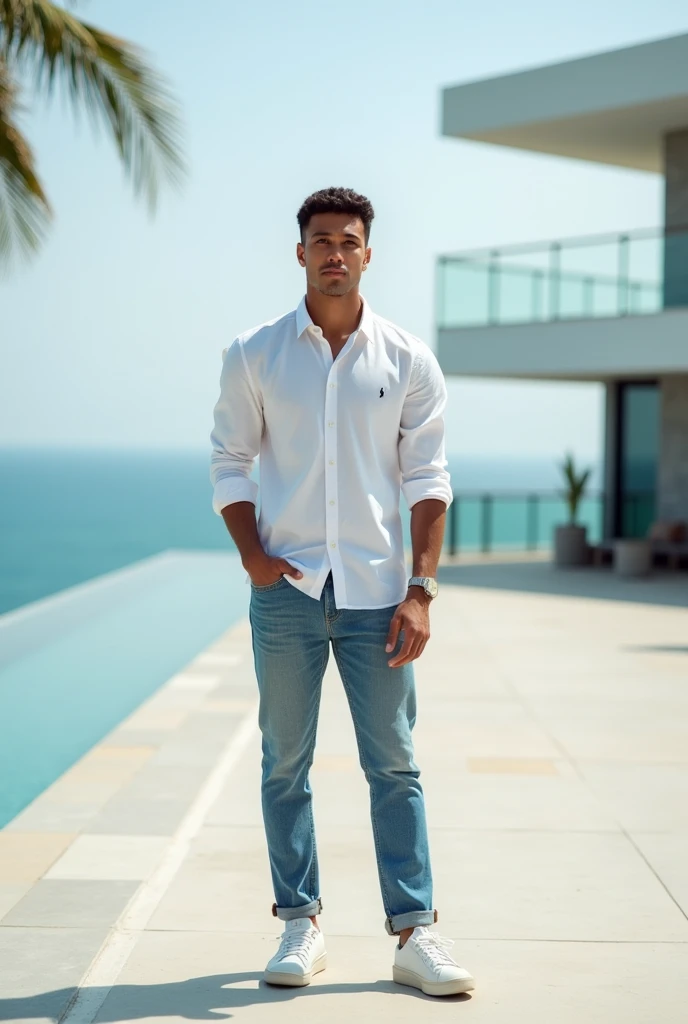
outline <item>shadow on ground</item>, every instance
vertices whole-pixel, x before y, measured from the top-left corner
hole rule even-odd
[[[225,1020],[234,1017],[232,1011],[258,1004],[280,1004],[296,998],[310,998],[327,994],[384,993],[437,1002],[437,998],[424,995],[421,991],[384,980],[368,983],[314,984],[299,988],[293,988],[269,985],[262,981],[262,972],[240,972],[187,979],[183,981],[148,985],[117,984],[108,990],[86,989],[83,993],[92,998],[95,1005],[102,1004],[95,1018],[100,1024],[158,1017],[194,1020]],[[37,1019],[60,1020],[75,994],[75,989],[64,988],[19,998],[0,999],[0,1021],[14,1021]],[[470,1000],[471,996],[467,994],[441,997],[443,1002],[455,1003]]]
[[[656,570],[646,578],[624,578],[617,576],[609,567],[558,569],[549,562],[491,562],[481,564],[471,563],[439,566],[437,576],[438,582],[450,585],[601,600],[621,601],[688,608],[688,574],[681,571]]]
[[[688,654],[688,646],[678,645],[626,645],[624,649],[631,652],[642,653],[655,653],[678,654]]]

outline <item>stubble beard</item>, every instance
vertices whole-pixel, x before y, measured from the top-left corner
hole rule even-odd
[[[341,297],[347,294],[355,285],[348,276],[346,278],[340,279],[334,279],[326,284],[321,281],[314,282],[315,287],[321,294],[336,297]]]

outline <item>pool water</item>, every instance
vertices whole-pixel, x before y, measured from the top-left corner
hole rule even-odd
[[[1,828],[163,684],[248,611],[250,591],[237,553],[186,551],[167,551],[0,616],[0,824]]]

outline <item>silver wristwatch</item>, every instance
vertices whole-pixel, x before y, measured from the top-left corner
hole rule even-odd
[[[436,579],[429,577],[414,576],[409,579],[408,586],[416,585],[423,587],[426,594],[428,596],[432,599],[436,597],[438,593],[438,585]]]

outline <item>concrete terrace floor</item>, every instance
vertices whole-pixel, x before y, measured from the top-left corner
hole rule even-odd
[[[304,1020],[472,1021],[493,1024],[683,1024],[688,990],[688,581],[685,574],[622,582],[605,569],[557,572],[543,561],[474,561],[441,567],[442,595],[432,608],[432,639],[415,668],[420,702],[414,741],[427,801],[439,932],[456,940],[452,952],[477,978],[471,995],[434,999],[390,982],[394,941],[384,932],[365,782],[358,766],[353,729],[333,658],[326,673],[313,780],[329,967],[302,990],[267,987],[260,978],[283,926],[270,915],[272,896],[260,808],[260,750],[249,626],[245,619],[198,656],[0,832],[0,1019],[90,1021]]]

